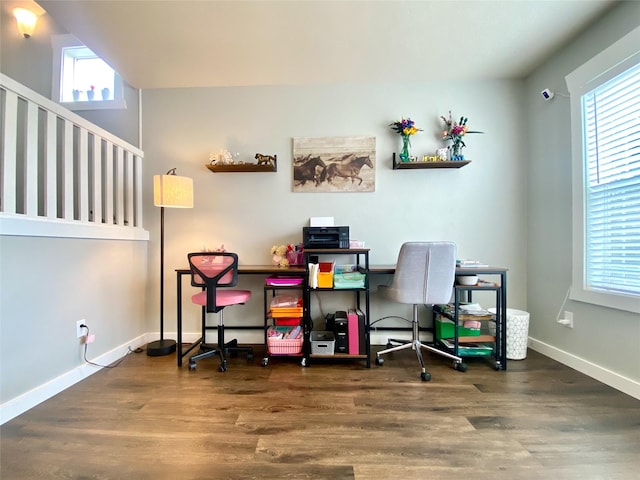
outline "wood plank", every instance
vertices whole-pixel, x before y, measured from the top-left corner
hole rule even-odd
[[[384,367],[365,368],[361,362],[321,361],[303,369],[296,358],[278,358],[261,368],[262,346],[256,346],[252,362],[240,357],[230,358],[228,372],[219,373],[216,359],[199,361],[196,371],[176,367],[174,356],[156,357],[130,353],[117,367],[103,370],[0,427],[1,479],[92,478],[323,479],[413,479],[490,478],[499,480],[557,478],[572,480],[587,478],[636,479],[640,463],[640,402],[535,352],[528,352],[527,359],[511,363],[508,371],[495,371],[490,360],[467,358],[468,372],[454,372],[449,361],[427,352],[424,356],[433,380],[422,383],[414,351],[398,352],[386,357]]]

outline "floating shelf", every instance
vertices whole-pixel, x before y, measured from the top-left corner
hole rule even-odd
[[[404,169],[425,169],[448,168],[460,168],[470,163],[472,160],[454,161],[445,161],[425,162],[421,161],[411,162],[396,162],[396,155],[397,154],[393,153],[393,170]]]
[[[248,164],[218,164],[214,165],[208,164],[205,166],[211,171],[215,173],[230,172],[277,172],[277,165],[271,164],[266,165]]]

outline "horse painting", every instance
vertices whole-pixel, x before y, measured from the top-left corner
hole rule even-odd
[[[339,161],[330,164],[321,173],[319,181],[320,183],[326,180],[330,184],[335,177],[341,177],[352,180],[350,181],[354,184],[356,179],[359,180],[358,186],[362,184],[363,180],[359,175],[361,168],[365,165],[372,169],[373,169],[373,164],[371,161],[369,156],[356,157],[355,155],[347,155]],[[350,157],[354,157],[351,160],[347,161]]]
[[[316,186],[320,183],[318,178],[323,175],[326,167],[326,165],[320,157],[311,157],[308,155],[303,158],[303,163],[300,165],[295,165],[293,177],[295,181],[300,182],[300,185],[304,185],[308,181],[314,181]],[[318,175],[317,170],[318,166],[322,169],[320,175]]]

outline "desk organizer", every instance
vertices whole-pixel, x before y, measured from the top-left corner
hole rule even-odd
[[[333,288],[334,262],[319,262],[318,281],[318,288]]]
[[[364,288],[365,280],[364,274],[357,272],[352,272],[350,273],[336,273],[333,280],[334,284],[334,288],[338,289],[359,288]]]

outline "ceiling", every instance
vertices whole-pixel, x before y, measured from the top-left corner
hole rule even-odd
[[[288,85],[406,81],[422,81],[435,78],[467,79],[524,78],[555,50],[564,45],[615,4],[616,0],[590,0],[352,1],[201,1],[179,0],[76,1],[38,0],[38,4],[63,28],[72,33],[103,58],[132,86],[145,89],[154,88],[265,85]]]

